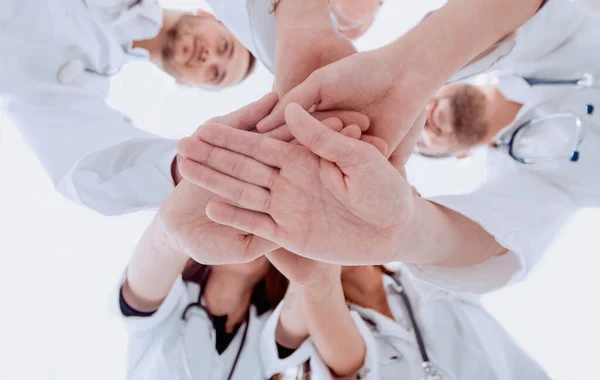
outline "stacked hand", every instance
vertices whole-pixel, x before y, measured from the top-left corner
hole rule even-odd
[[[208,204],[212,201],[223,200],[213,193],[195,185],[187,179],[178,184],[173,193],[161,208],[159,214],[165,234],[171,246],[176,250],[184,253],[202,264],[228,264],[249,262],[278,247],[273,242],[238,229],[216,223],[207,216],[205,211]],[[260,100],[226,116],[213,119],[198,129],[195,135],[190,139],[198,144],[203,143],[195,137],[203,134],[204,129],[216,126],[240,131],[253,129],[258,121],[267,115],[276,103],[278,98],[276,94],[269,94]],[[338,131],[353,138],[361,138],[361,130],[368,128],[368,119],[362,115],[352,112],[326,112],[314,114],[334,131]],[[278,130],[278,137],[287,141],[292,139],[285,126]],[[180,150],[184,155],[189,153],[185,140],[180,146]],[[217,159],[220,165],[235,165],[234,161]],[[245,132],[253,136],[258,134],[250,132]]]
[[[197,132],[197,137],[182,140],[180,153],[184,158],[180,165],[181,174],[190,181],[224,198],[226,202],[210,202],[206,209],[208,217],[215,222],[238,229],[273,242],[290,251],[306,257],[337,264],[388,263],[397,250],[397,233],[412,212],[412,189],[382,154],[386,146],[379,140],[372,141],[382,150],[367,142],[353,139],[332,131],[297,105],[290,105],[286,111],[286,119],[290,132],[303,146],[286,143],[268,137],[215,124],[207,125]]]

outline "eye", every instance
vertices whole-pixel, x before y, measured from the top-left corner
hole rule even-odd
[[[222,44],[221,42],[220,52],[223,53],[224,53],[228,51],[229,44],[227,40],[223,40]]]

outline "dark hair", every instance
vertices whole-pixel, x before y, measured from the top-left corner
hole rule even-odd
[[[246,79],[255,71],[256,67],[256,61],[257,61],[254,55],[249,51],[248,50],[249,56],[249,62],[247,71],[242,80],[242,81]]]
[[[279,303],[283,300],[289,283],[286,277],[281,274],[273,265],[269,264],[269,268],[265,277],[255,288],[252,298],[252,304],[256,306],[259,314],[275,309]],[[210,270],[211,266],[200,264],[190,258],[182,273],[182,279],[187,282],[192,282],[198,284],[203,288],[210,275]]]

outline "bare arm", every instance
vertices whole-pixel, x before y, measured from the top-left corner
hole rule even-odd
[[[361,368],[365,360],[366,347],[364,342],[346,304],[341,282],[341,267],[311,260],[293,254],[283,249],[279,249],[266,255],[273,265],[291,281],[279,319],[275,337],[278,343],[288,348],[298,348],[309,336],[320,357],[333,374],[340,376],[349,376]]]
[[[299,300],[298,290],[297,286],[292,283],[290,283],[283,302],[284,302],[276,329],[275,336],[277,343],[289,349],[298,349],[304,341],[309,338],[310,333],[306,324],[306,320],[301,298]]]
[[[345,300],[340,280],[334,282],[322,283],[316,282],[308,286],[303,286],[300,295],[306,318],[306,322],[312,342],[322,359],[336,376],[351,376],[363,366],[366,354],[366,346],[351,315]]]
[[[155,217],[136,247],[127,270],[126,281],[123,287],[123,296],[126,303],[134,309],[141,312],[151,312],[157,310],[169,292],[175,281],[181,273],[189,257],[172,249],[164,239],[164,235],[159,218]]]
[[[487,48],[517,29],[537,12],[542,4],[542,0],[451,0],[442,8],[428,17],[396,41],[383,48],[388,58],[385,62],[392,65],[390,69],[399,78],[406,75],[397,69],[405,69],[406,65],[395,65],[399,61],[415,60],[415,65],[410,65],[421,69],[411,73],[414,81],[422,86],[431,86],[432,89],[436,89],[445,83],[449,77]]]
[[[486,261],[493,257],[505,254],[508,250],[501,245],[481,226],[465,216],[438,204],[421,198],[418,194],[413,193],[414,210],[411,217],[404,227],[398,230],[398,250],[391,261],[400,261],[408,263],[447,266],[451,267],[472,266]]]

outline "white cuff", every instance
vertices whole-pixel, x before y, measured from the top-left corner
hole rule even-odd
[[[291,355],[283,359],[279,358],[275,334],[281,312],[284,302],[281,302],[269,317],[263,329],[260,341],[260,355],[265,373],[264,373],[268,379],[276,374],[282,373],[291,368],[297,368],[310,359],[311,354],[314,350],[312,343],[308,339]]]

